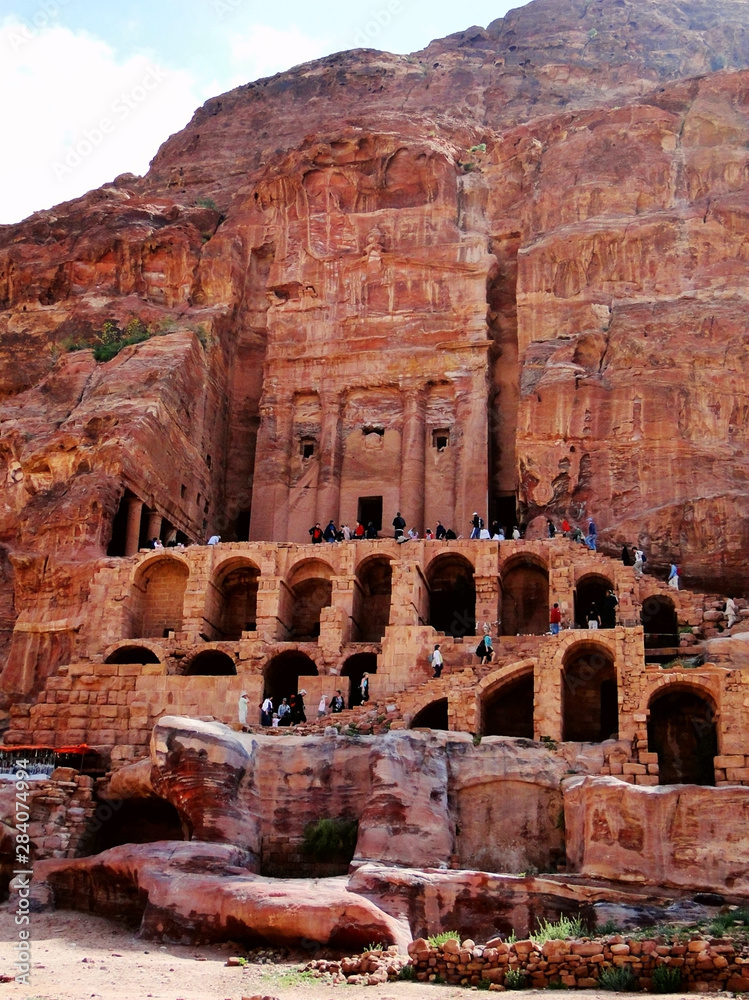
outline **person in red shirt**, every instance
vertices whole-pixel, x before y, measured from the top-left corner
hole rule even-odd
[[[555,635],[559,634],[561,622],[561,612],[558,603],[554,603],[552,609],[551,607],[549,616],[550,624],[550,634]]]

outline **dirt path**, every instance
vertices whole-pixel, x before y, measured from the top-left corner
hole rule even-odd
[[[166,945],[140,939],[119,925],[98,917],[67,911],[31,915],[31,969],[29,985],[0,982],[0,1000],[214,1000],[238,1000],[260,994],[286,1000],[331,1000],[338,995],[348,1000],[465,1000],[467,989],[402,982],[370,987],[336,986],[299,977],[296,965],[252,965],[239,968],[226,966],[227,957],[237,951],[230,946],[192,947]],[[0,907],[0,975],[15,975],[13,943],[18,940],[18,929],[7,905]],[[556,1000],[611,1000],[611,993],[554,991]],[[525,996],[549,997],[549,991],[522,991]]]

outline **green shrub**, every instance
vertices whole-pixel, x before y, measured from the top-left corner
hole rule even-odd
[[[215,202],[212,198],[208,197],[200,197],[196,199],[195,204],[196,207],[208,209],[217,212],[219,211],[217,206]]]
[[[460,935],[458,931],[452,930],[448,930],[428,937],[427,940],[431,948],[432,947],[440,947],[445,944],[446,941],[454,939],[460,942]]]
[[[586,933],[586,928],[580,916],[570,917],[562,915],[557,922],[548,921],[542,918],[537,918],[538,929],[529,935],[537,944],[542,944],[549,940],[561,940],[579,937]]]
[[[520,969],[508,969],[504,978],[504,985],[507,990],[521,990],[525,988],[527,979],[527,975],[525,971]]]
[[[303,851],[319,861],[335,860],[342,856],[353,857],[358,835],[358,821],[338,818],[322,818],[315,822],[307,824],[304,829]]]
[[[552,990],[561,990],[566,988],[564,983],[560,980],[551,980],[547,985],[547,989]]]
[[[619,931],[619,927],[614,920],[609,920],[600,926],[596,925],[595,933],[600,936],[604,936],[614,934]]]
[[[409,963],[402,967],[398,974],[398,980],[411,981],[415,979],[415,971],[414,966],[410,963]]]
[[[655,993],[673,993],[681,991],[681,970],[677,967],[669,966],[664,964],[658,966],[653,970],[652,979],[652,991]]]
[[[621,992],[634,992],[638,990],[639,986],[629,965],[623,965],[610,967],[604,970],[599,977],[599,984],[601,988],[608,991]]]

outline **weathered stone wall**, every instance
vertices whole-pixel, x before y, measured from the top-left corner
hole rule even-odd
[[[552,984],[574,989],[599,988],[599,979],[603,970],[629,967],[641,990],[651,991],[653,970],[664,965],[681,971],[681,989],[698,992],[726,990],[740,992],[749,990],[749,950],[728,940],[702,938],[696,935],[686,943],[664,943],[663,939],[628,938],[619,934],[603,938],[572,940],[550,940],[541,945],[529,939],[508,944],[503,939],[493,939],[484,946],[468,940],[451,939],[439,947],[431,947],[423,937],[414,941],[407,947],[419,981],[440,981],[474,987],[487,982],[503,989],[508,970],[526,974],[528,988],[543,989]]]

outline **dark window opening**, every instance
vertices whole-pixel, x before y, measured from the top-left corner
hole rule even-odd
[[[368,497],[359,497],[357,519],[366,528],[371,520],[376,530],[380,531],[382,527],[383,500],[382,496],[370,496]]]
[[[371,675],[375,674],[377,669],[377,656],[373,653],[356,653],[346,661],[341,672],[341,676],[348,679],[349,684],[348,697],[346,703],[347,707],[351,708],[361,704],[361,692],[360,688],[362,677],[365,672]]]
[[[229,655],[218,650],[207,650],[198,654],[190,663],[185,673],[190,676],[233,676],[237,673],[235,663]]]
[[[515,493],[499,495],[495,497],[493,506],[494,512],[494,518],[498,521],[499,525],[505,529],[506,537],[511,537],[509,533],[511,532],[514,525],[517,524],[516,497]]]
[[[138,646],[122,646],[115,650],[106,658],[105,662],[111,664],[151,664],[160,662],[158,656],[146,647]]]
[[[677,688],[667,692],[651,702],[647,727],[648,735],[648,749],[658,755],[660,785],[685,783],[711,786],[715,784],[715,771],[714,758],[718,752],[717,734],[714,709],[707,701],[692,691]]]
[[[237,518],[235,530],[237,541],[249,541],[250,519],[250,510],[246,510],[240,512]]]
[[[206,456],[206,464],[209,469],[212,467],[212,462],[211,455],[209,454],[207,455]]]
[[[449,430],[441,429],[443,430],[434,430],[432,434],[432,445],[439,451],[441,451],[448,447],[450,440]]]
[[[362,428],[362,432],[364,435],[375,434],[383,438],[385,432],[383,427],[366,425]]]
[[[185,484],[182,484],[180,489],[181,497],[181,498],[185,498],[186,494],[186,489],[187,489]]]
[[[306,439],[302,439],[300,448],[302,459],[308,459],[314,456],[315,450],[315,444],[314,440]]]
[[[531,672],[521,677],[506,682],[488,696],[482,706],[482,735],[487,736],[500,736],[534,738],[534,678]]]

